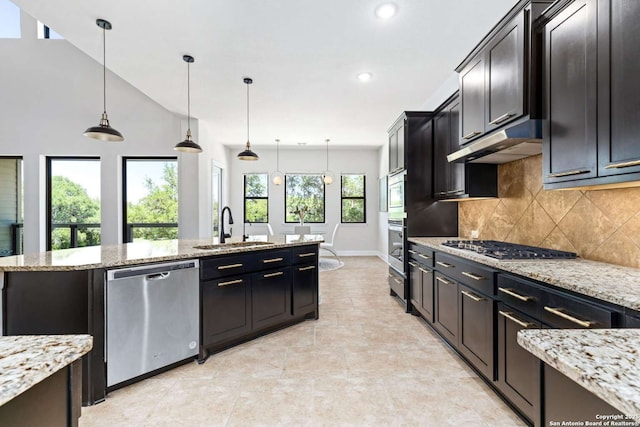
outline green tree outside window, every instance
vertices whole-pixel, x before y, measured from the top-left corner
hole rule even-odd
[[[341,176],[341,223],[366,223],[366,182],[365,175],[355,174],[347,174]]]
[[[294,213],[304,206],[308,208],[304,218],[304,222],[309,223],[325,223],[325,186],[321,175],[299,174],[287,174],[285,177],[285,223],[296,223],[300,221],[299,215]]]
[[[268,174],[244,174],[244,223],[268,223]]]

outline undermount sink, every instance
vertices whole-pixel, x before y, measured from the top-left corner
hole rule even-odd
[[[245,242],[236,242],[215,244],[203,245],[194,246],[195,249],[208,250],[219,250],[231,248],[243,248],[260,247],[273,245],[275,244],[270,242],[254,241],[247,241]]]

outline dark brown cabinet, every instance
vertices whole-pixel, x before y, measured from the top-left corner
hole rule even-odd
[[[205,348],[247,334],[251,329],[251,275],[243,275],[201,282],[202,327],[201,343]]]
[[[634,46],[640,42],[640,29],[637,23],[640,18],[640,4],[632,0],[577,0],[573,2],[563,2],[548,11],[543,20],[545,54],[544,87],[546,115],[543,148],[543,176],[546,189],[604,185],[625,186],[629,181],[640,181],[640,146],[637,141],[640,124],[635,93],[640,93],[640,83],[636,77],[640,69]]]
[[[389,173],[401,170],[405,168],[405,131],[406,119],[403,119],[396,122],[388,132],[389,138]]]
[[[460,73],[459,83],[460,87],[461,107],[460,134],[460,144],[464,144],[484,133],[485,123],[485,62],[482,56],[473,61],[464,69]]]
[[[293,315],[296,316],[302,315],[316,311],[318,302],[317,299],[318,280],[317,267],[315,263],[311,264],[304,264],[293,266],[293,303],[292,301]]]
[[[433,260],[433,251],[421,246],[412,243],[408,251],[409,263],[410,302],[413,308],[412,312],[421,315],[428,323],[433,323],[434,319],[434,295]]]
[[[434,274],[434,313],[435,315],[434,326],[441,335],[456,348],[458,341],[458,321],[459,317],[458,300],[458,286],[456,282],[436,271]]]
[[[292,284],[291,279],[291,268],[287,267],[274,270],[270,270],[258,273],[252,274],[252,301],[251,305],[252,315],[252,329],[261,329],[285,322],[291,315]]]
[[[490,380],[495,380],[494,321],[493,317],[494,309],[494,302],[492,298],[483,295],[469,287],[458,283],[459,330],[458,335],[458,350],[480,371]]]

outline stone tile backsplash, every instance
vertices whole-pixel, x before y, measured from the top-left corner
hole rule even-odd
[[[499,199],[459,202],[459,232],[461,237],[469,238],[472,230],[478,230],[480,239],[491,239],[577,252],[581,258],[640,268],[640,187],[603,190],[544,190],[542,184],[542,156],[540,155],[500,165],[498,169]]]

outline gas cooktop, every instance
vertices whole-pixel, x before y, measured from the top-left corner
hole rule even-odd
[[[491,240],[448,240],[441,245],[472,251],[492,258],[503,260],[540,259],[572,259],[577,257],[576,253],[523,245]]]

